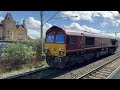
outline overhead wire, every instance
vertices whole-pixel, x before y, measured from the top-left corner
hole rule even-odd
[[[56,13],[51,17],[44,23],[43,24],[43,25],[47,23],[49,21],[59,13],[61,12],[59,11]]]

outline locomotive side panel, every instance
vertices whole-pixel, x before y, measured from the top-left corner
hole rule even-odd
[[[80,49],[81,47],[81,40],[80,36],[68,36],[67,34],[66,39],[66,48],[68,52],[71,51],[72,52]]]
[[[101,42],[102,44],[102,39],[98,37],[95,37],[95,47],[101,47],[102,46]]]
[[[106,47],[111,45],[111,39],[103,38],[102,39],[102,47]]]

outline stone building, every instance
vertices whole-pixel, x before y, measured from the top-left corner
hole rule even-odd
[[[27,34],[27,32],[25,20],[24,19],[22,25],[20,25],[16,24],[16,22],[13,18],[11,14],[12,13],[7,13],[4,19],[4,21],[3,19],[1,23],[0,24],[0,40],[7,41],[22,41],[26,42],[30,40],[30,38]]]

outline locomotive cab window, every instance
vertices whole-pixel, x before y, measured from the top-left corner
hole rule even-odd
[[[56,37],[56,43],[64,43],[64,34],[57,34]]]
[[[49,34],[47,35],[46,36],[46,42],[49,43],[53,43],[54,41],[54,34]]]
[[[86,37],[85,42],[86,47],[89,46],[93,46],[94,44],[94,39],[96,38],[92,37]]]

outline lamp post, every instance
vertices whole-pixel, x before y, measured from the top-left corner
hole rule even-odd
[[[1,49],[2,49],[0,45],[0,62],[1,64],[2,58],[2,50]]]

